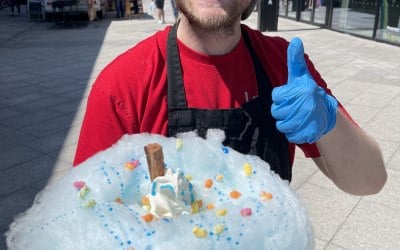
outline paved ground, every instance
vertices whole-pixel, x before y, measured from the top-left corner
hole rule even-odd
[[[31,206],[35,195],[51,180],[56,180],[71,165],[88,91],[94,78],[110,60],[145,37],[164,27],[149,15],[121,20],[113,19],[114,13],[108,12],[106,18],[94,24],[77,25],[73,28],[63,28],[48,22],[28,22],[24,11],[19,17],[9,17],[9,9],[1,9],[0,14],[0,184],[0,233],[6,232],[14,217]],[[308,208],[315,231],[317,249],[400,249],[400,181],[400,59],[400,47],[392,46],[351,36],[280,18],[277,32],[272,32],[267,35],[278,35],[288,38],[298,36],[303,39],[306,50],[339,99],[364,129],[379,141],[386,161],[389,177],[387,185],[380,194],[368,197],[356,197],[343,193],[330,183],[300,151],[297,155],[292,186],[297,190]],[[169,1],[166,1],[166,19],[170,25],[173,21]],[[246,23],[256,28],[257,18],[256,11]],[[6,249],[5,238],[1,237],[0,249]],[[147,12],[149,0],[144,0],[144,7]]]

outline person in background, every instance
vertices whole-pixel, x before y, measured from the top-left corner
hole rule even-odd
[[[116,16],[116,18],[120,18],[125,16],[125,0],[115,0]]]
[[[164,0],[154,0],[154,1],[156,8],[157,16],[159,20],[158,23],[161,24],[165,24],[165,20],[164,7]]]
[[[95,3],[96,0],[87,0],[88,16],[89,21],[91,22],[96,20],[97,18],[96,8]]]
[[[175,0],[170,0],[171,5],[174,17],[175,19],[175,23],[178,19],[179,13],[177,8],[176,5]]]
[[[18,15],[19,17],[20,13],[20,5],[18,0],[10,0],[10,6],[11,12],[10,16],[14,17],[14,16]],[[16,8],[17,9],[17,13],[15,13],[14,9]]]
[[[130,18],[131,16],[131,0],[125,0],[125,4],[124,2],[125,7],[125,11],[124,15],[126,18]]]
[[[295,37],[290,43],[282,37],[271,37],[240,23],[252,13],[257,0],[175,0],[181,15],[178,22],[154,34],[119,56],[101,72],[91,89],[75,155],[74,167],[98,152],[108,148],[118,141],[124,134],[151,133],[172,137],[187,131],[195,131],[201,136],[205,137],[209,128],[222,129],[225,133],[224,145],[231,147],[241,153],[257,155],[269,164],[272,170],[288,181],[292,179],[292,168],[296,146],[300,148],[333,183],[345,192],[356,195],[368,195],[378,193],[386,183],[387,175],[382,155],[378,143],[361,129],[334,96],[310,59],[304,52],[302,41]]]

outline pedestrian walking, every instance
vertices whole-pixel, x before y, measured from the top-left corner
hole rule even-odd
[[[10,0],[10,4],[11,12],[10,16],[14,17],[15,16],[14,9],[15,11],[15,6],[17,10],[17,15],[20,15],[20,5],[18,1],[19,0]]]
[[[170,0],[171,5],[173,13],[173,14],[176,22],[178,19],[179,13],[177,8],[176,5],[175,0]]]
[[[160,24],[164,24],[165,22],[164,5],[164,0],[154,0],[154,1],[156,8],[157,12],[157,16],[159,20],[158,23]]]

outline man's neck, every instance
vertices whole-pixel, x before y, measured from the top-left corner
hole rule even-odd
[[[190,48],[198,52],[210,55],[223,55],[228,53],[235,48],[239,41],[241,36],[240,22],[231,29],[229,30],[223,29],[213,32],[207,31],[194,27],[190,24],[189,24],[185,18],[182,18],[178,27],[177,36],[180,41]]]

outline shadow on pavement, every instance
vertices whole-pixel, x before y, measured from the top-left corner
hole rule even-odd
[[[46,185],[56,166],[61,168],[71,166],[72,156],[74,152],[80,125],[75,118],[84,112],[80,107],[81,101],[85,97],[88,86],[93,81],[91,74],[94,67],[106,33],[114,13],[108,13],[104,19],[93,23],[80,22],[81,26],[56,28],[52,22],[32,22],[24,15],[10,17],[8,8],[0,9],[0,135],[0,249],[6,249],[5,238],[4,234],[8,229],[15,216],[29,208],[38,192]]]

